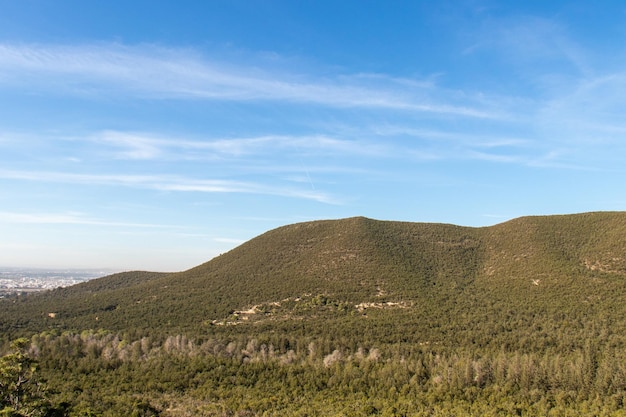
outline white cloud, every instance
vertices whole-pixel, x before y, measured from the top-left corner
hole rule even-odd
[[[316,201],[328,204],[339,204],[340,200],[325,193],[313,190],[306,190],[247,182],[242,182],[226,180],[202,179],[197,179],[178,176],[140,175],[106,175],[66,173],[60,172],[26,171],[18,171],[0,170],[0,178],[3,179],[79,184],[132,187],[165,191],[180,192],[223,193],[241,193],[269,195],[303,199]]]
[[[226,64],[209,60],[192,50],[167,48],[150,45],[127,46],[116,44],[98,44],[74,46],[9,44],[0,44],[0,85],[17,85],[31,89],[48,90],[57,88],[56,92],[64,94],[68,91],[105,93],[113,87],[130,95],[161,98],[210,99],[243,101],[254,100],[273,100],[316,104],[335,107],[386,109],[477,118],[500,117],[500,112],[466,98],[459,100],[454,93],[433,87],[432,83],[361,74],[321,79],[310,76],[304,76]]]
[[[119,149],[115,152],[116,158],[129,159],[200,159],[210,157],[238,157],[265,154],[274,154],[279,151],[288,151],[302,153],[330,154],[361,155],[379,156],[388,154],[391,149],[387,146],[373,142],[338,139],[322,135],[300,136],[288,136],[272,135],[244,138],[225,138],[198,140],[179,138],[162,137],[156,134],[137,132],[105,131],[93,136],[93,141]]]
[[[575,145],[587,144],[592,145],[604,144],[622,145],[626,126],[623,109],[626,108],[626,97],[623,93],[626,89],[626,72],[617,73],[582,79],[565,89],[545,103],[540,113],[540,126],[557,141]]]
[[[477,43],[467,50],[468,54],[484,54],[485,59],[495,59],[494,64],[510,68],[510,80],[518,80],[517,85],[527,88],[528,103],[519,102],[509,108],[519,108],[523,116],[522,121],[528,136],[526,141],[519,144],[519,160],[524,164],[534,167],[583,170],[618,170],[623,164],[623,156],[626,151],[626,120],[623,115],[626,104],[626,63],[622,49],[607,50],[613,47],[610,42],[605,45],[597,45],[596,49],[586,48],[593,39],[581,36],[576,28],[562,23],[557,16],[550,18],[518,15],[513,17],[485,20],[476,34]],[[489,154],[478,156],[492,158]]]
[[[474,159],[488,161],[492,162],[507,163],[521,163],[526,161],[518,155],[495,154],[493,153],[481,152],[472,150],[467,152],[467,157],[470,159]]]
[[[162,141],[148,137],[125,132],[107,131],[95,136],[97,141],[123,149],[117,153],[117,157],[124,159],[154,159],[162,156],[163,152],[162,147],[167,144]]]
[[[476,42],[465,50],[465,54],[471,54],[487,50],[491,50],[505,57],[509,63],[515,65],[517,70],[534,71],[541,68],[542,77],[548,75],[553,71],[574,71],[580,74],[588,73],[590,69],[585,52],[577,43],[571,40],[566,27],[557,20],[543,17],[517,15],[509,18],[493,19],[484,21],[480,31],[476,34],[477,38]],[[542,64],[550,64],[552,71],[548,71]]]
[[[174,226],[140,223],[116,222],[90,218],[80,213],[26,213],[8,212],[0,211],[0,222],[10,223],[33,224],[68,224],[85,225],[108,226],[128,227],[139,228],[171,228],[176,226]]]

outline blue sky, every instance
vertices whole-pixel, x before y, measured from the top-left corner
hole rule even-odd
[[[0,265],[34,267],[86,267],[175,271],[193,267],[270,229],[295,222],[363,215],[375,219],[451,223],[468,226],[492,225],[518,216],[626,209],[626,7],[623,2],[551,1],[249,1],[68,1],[0,0]]]

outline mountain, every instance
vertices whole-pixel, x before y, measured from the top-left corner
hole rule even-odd
[[[361,217],[294,224],[269,231],[198,267],[176,273],[126,272],[59,289],[0,300],[0,351],[7,351],[8,341],[25,335],[14,344],[28,350],[0,358],[1,380],[17,369],[36,369],[5,365],[18,358],[36,359],[55,415],[219,416],[279,416],[336,415],[340,416],[557,415],[621,416],[626,402],[626,218],[625,212],[599,212],[570,215],[522,217],[490,227],[474,228],[443,224],[379,221]]]
[[[535,309],[537,314],[555,310],[568,311],[575,305],[582,311],[592,311],[598,303],[618,302],[623,295],[626,273],[626,212],[598,212],[571,215],[523,217],[490,227],[474,228],[443,224],[379,221],[361,217],[300,223],[271,230],[208,262],[186,271],[175,273],[125,272],[69,287],[5,301],[0,316],[2,333],[16,335],[53,328],[68,330],[99,328],[120,331],[132,328],[137,334],[174,331],[195,335],[217,325],[235,322],[285,321],[299,311],[304,318],[302,305],[314,303],[315,296],[354,313],[373,308],[412,311],[413,318],[439,322],[445,327],[447,314],[458,313],[457,322],[477,307],[485,316],[513,309],[519,312]],[[614,311],[623,311],[622,302]]]

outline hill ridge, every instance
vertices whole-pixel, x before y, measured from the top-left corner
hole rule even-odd
[[[622,415],[626,389],[626,212],[595,213],[555,216],[528,216],[486,227],[469,227],[446,224],[383,221],[359,217],[298,223],[273,229],[201,265],[176,273],[127,272],[62,289],[0,301],[0,349],[17,336],[27,336],[28,354],[38,359],[43,378],[55,388],[54,403],[76,415],[224,416],[229,415],[423,415]]]
[[[515,298],[533,297],[546,300],[557,295],[569,300],[580,299],[567,286],[592,288],[595,293],[603,293],[599,283],[620,287],[626,272],[626,212],[592,212],[568,215],[521,217],[491,226],[471,227],[440,223],[425,223],[377,220],[359,216],[342,219],[301,222],[272,229],[213,259],[188,270],[174,273],[131,272],[116,274],[78,285],[8,302],[0,315],[2,331],[34,331],[50,328],[76,328],[103,327],[119,331],[132,322],[140,331],[157,328],[175,328],[194,333],[206,330],[206,323],[228,319],[233,312],[296,298],[322,296],[353,311],[359,310],[354,306],[370,303],[406,303],[435,307],[454,301],[459,304],[474,302],[518,302]],[[55,312],[55,320],[48,320],[45,315],[50,312]],[[483,293],[493,298],[485,301]]]

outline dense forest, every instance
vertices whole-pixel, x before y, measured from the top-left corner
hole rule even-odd
[[[575,215],[524,217],[486,228],[470,228],[451,225],[376,221],[364,218],[301,223],[272,230],[194,269],[174,274],[127,272],[35,295],[16,295],[0,302],[0,325],[3,357],[0,363],[1,415],[102,416],[429,416],[474,415],[626,416],[626,213],[588,213]]]

